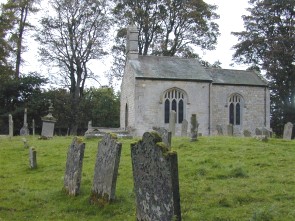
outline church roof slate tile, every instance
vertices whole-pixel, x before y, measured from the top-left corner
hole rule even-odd
[[[154,56],[139,56],[138,59],[128,61],[135,73],[135,78],[149,79],[162,80],[174,80],[197,81],[206,81],[211,82],[214,84],[239,85],[263,86],[267,86],[267,82],[263,78],[262,76],[254,71],[236,70],[225,69],[211,68],[206,68],[202,67],[200,63],[195,59],[180,58],[176,57]]]

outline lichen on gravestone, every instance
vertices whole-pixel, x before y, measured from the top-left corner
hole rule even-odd
[[[142,140],[132,144],[131,149],[132,165],[134,184],[134,189],[136,197],[136,216],[137,220],[153,221],[157,220],[166,221],[170,221],[176,216],[178,221],[181,220],[179,187],[177,153],[174,151],[169,151],[167,146],[162,141],[160,135],[156,132],[146,132],[143,136]]]
[[[90,203],[94,204],[98,204],[102,206],[109,203],[115,199],[115,194],[117,177],[121,153],[122,144],[117,141],[117,135],[113,133],[107,133],[100,142],[98,146],[98,150],[97,154],[94,174],[93,183],[90,199]]]

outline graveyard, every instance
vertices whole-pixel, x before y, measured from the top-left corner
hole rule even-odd
[[[177,153],[178,161],[178,171],[181,218],[185,221],[205,220],[209,221],[236,220],[242,221],[257,220],[295,220],[295,141],[274,138],[270,138],[266,143],[251,137],[209,136],[211,137],[198,137],[194,143],[187,137],[172,137],[171,150]],[[114,196],[111,201],[103,204],[90,203],[90,197],[93,190],[94,173],[97,167],[96,162],[98,147],[101,138],[78,138],[79,142],[85,143],[79,193],[75,195],[69,195],[64,189],[65,174],[68,150],[73,140],[71,136],[60,137],[55,135],[52,139],[43,140],[31,135],[25,137],[26,142],[23,141],[23,136],[0,136],[0,220],[67,220],[136,221],[136,197],[132,170],[131,147],[143,138],[123,139],[118,139],[122,146]],[[30,157],[33,149],[35,151],[37,162],[35,166],[31,167]]]

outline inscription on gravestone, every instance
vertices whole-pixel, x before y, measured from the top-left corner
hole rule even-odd
[[[109,202],[115,199],[115,194],[118,171],[121,153],[122,144],[117,142],[117,138],[115,134],[105,134],[103,138],[99,144],[98,149],[96,160],[92,190],[90,201],[92,203],[104,204]]]
[[[143,136],[142,140],[131,145],[131,151],[134,185],[134,189],[136,197],[136,217],[138,221],[169,221],[174,220],[181,221],[180,198],[179,191],[178,168],[177,156],[176,152],[170,152],[163,142],[160,136],[157,132],[146,132]]]
[[[83,162],[84,155],[85,143],[83,143],[81,139],[79,139],[76,137],[74,137],[72,142],[70,146],[69,147],[67,155],[66,167],[64,179],[64,191],[70,195],[75,196],[79,194],[80,188],[82,170]]]
[[[291,140],[292,136],[293,124],[290,122],[289,122],[285,124],[284,129],[283,135],[283,139],[287,140]]]

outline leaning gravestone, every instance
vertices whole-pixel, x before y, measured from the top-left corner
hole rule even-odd
[[[256,128],[255,131],[255,135],[262,135],[262,130],[260,128]]]
[[[29,156],[30,168],[33,169],[37,168],[37,156],[36,158],[37,153],[35,149],[36,148],[30,147],[29,152]]]
[[[132,168],[133,170],[134,188],[136,199],[136,217],[138,221],[168,221],[175,220],[180,221],[181,217],[180,200],[179,189],[178,170],[177,153],[169,151],[166,145],[162,141],[161,136],[156,132],[146,132],[143,136],[142,140],[131,145]]]
[[[199,124],[197,120],[197,116],[196,114],[192,114],[191,119],[191,140],[192,142],[197,140],[198,132],[198,128]]]
[[[171,146],[171,139],[172,137],[171,132],[170,132],[163,127],[153,127],[153,130],[157,131],[160,135],[162,139],[162,142],[164,142],[170,150]]]
[[[292,139],[292,135],[293,125],[291,122],[289,122],[285,124],[284,129],[283,135],[283,139],[287,140],[291,140]]]
[[[188,126],[188,122],[185,118],[182,122],[181,135],[182,137],[186,137],[187,135]]]
[[[80,188],[82,169],[84,155],[85,143],[82,142],[82,140],[75,137],[69,147],[67,155],[66,167],[64,179],[64,190],[70,195],[75,196],[79,194]]]
[[[49,108],[49,112],[47,116],[42,117],[43,124],[42,125],[42,129],[41,136],[47,138],[51,138],[53,137],[54,129],[55,122],[57,121],[56,118],[54,118],[52,114],[54,109],[52,104],[50,100],[49,102],[50,104]]]
[[[175,136],[175,132],[176,116],[176,112],[172,110],[170,113],[169,120],[169,130],[172,134],[172,136]]]
[[[122,144],[117,142],[117,136],[114,134],[106,133],[103,138],[99,144],[98,149],[96,160],[94,175],[92,190],[92,193],[90,198],[90,202],[96,204],[103,205],[110,202],[115,199],[115,191],[119,165],[121,153]]]
[[[244,137],[251,137],[251,132],[250,131],[245,129],[243,132]]]

